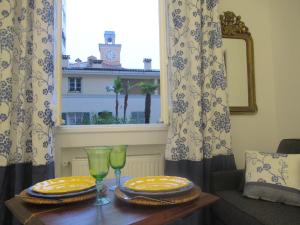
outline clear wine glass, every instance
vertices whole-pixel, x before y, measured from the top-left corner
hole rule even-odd
[[[115,190],[117,186],[118,188],[120,185],[121,169],[125,166],[126,160],[127,145],[120,145],[118,146],[113,146],[111,151],[110,158],[110,163],[111,167],[115,170],[116,181],[116,185],[114,185],[109,188],[111,190]]]
[[[104,205],[110,203],[109,199],[103,196],[103,178],[107,176],[109,169],[109,161],[110,153],[112,149],[111,147],[92,147],[84,149],[87,151],[89,166],[89,171],[90,175],[94,177],[96,180],[96,187],[97,193],[95,205]]]

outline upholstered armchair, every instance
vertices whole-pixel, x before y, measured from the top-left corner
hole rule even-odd
[[[243,188],[245,181],[243,170],[236,170],[232,171],[213,172],[212,176],[212,186],[214,193],[220,197],[220,200],[212,206],[213,218],[213,225],[300,225],[300,207],[287,205],[280,203],[273,202],[248,198],[243,196]],[[276,153],[296,154],[300,154],[300,139],[285,139],[280,142]],[[300,177],[300,170],[299,175]]]

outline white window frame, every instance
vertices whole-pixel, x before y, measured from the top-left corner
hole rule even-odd
[[[159,28],[160,42],[160,107],[161,112],[160,117],[161,124],[157,124],[164,127],[165,127],[169,124],[168,113],[168,103],[167,70],[168,66],[167,49],[167,35],[166,26],[167,22],[166,9],[166,0],[157,0],[159,5],[159,20],[160,24]],[[55,41],[55,68],[54,70],[56,82],[56,97],[57,95],[56,104],[56,114],[55,118],[57,127],[63,129],[62,124],[61,111],[62,113],[62,48],[61,50],[62,43],[62,0],[55,1],[57,11],[55,17],[55,35],[56,33]],[[126,126],[128,125],[111,125],[117,128]],[[146,130],[148,124],[143,124]],[[106,125],[96,125],[102,127]],[[84,126],[91,126],[89,125],[81,125]]]
[[[68,92],[71,93],[82,93],[82,78],[80,77],[68,77]],[[74,89],[72,92],[71,88],[71,84],[70,86],[71,82],[71,79],[74,79]],[[78,83],[78,79],[80,82],[80,90],[77,90]]]

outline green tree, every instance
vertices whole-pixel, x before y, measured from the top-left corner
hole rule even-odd
[[[145,122],[146,124],[150,123],[151,105],[151,94],[160,86],[158,85],[153,83],[149,83],[141,82],[136,85],[141,89],[141,91],[144,95],[145,93],[145,111],[144,109],[145,117]]]
[[[129,83],[126,79],[126,82],[125,80],[123,84],[124,98],[124,104],[123,119],[125,123],[126,120],[126,113],[128,105],[128,95],[129,87]]]
[[[112,87],[108,87],[107,85],[106,89],[108,92],[112,91],[116,94],[115,105],[115,114],[116,120],[118,120],[118,116],[119,102],[118,97],[119,99],[119,95],[123,90],[122,82],[120,78],[121,77],[116,77],[118,78],[113,81],[113,85]]]
[[[95,124],[121,124],[124,122],[121,120],[115,119],[117,118],[113,116],[111,112],[105,111],[101,111],[103,112],[98,113],[98,115],[96,114],[94,114],[92,118],[92,122],[90,123]]]
[[[89,125],[91,123],[89,113],[85,112],[83,115],[83,119],[82,124],[87,125]]]
[[[122,84],[123,85],[124,99],[124,105],[123,118],[124,124],[126,121],[126,115],[128,104],[129,90],[133,87],[128,80],[124,80]]]

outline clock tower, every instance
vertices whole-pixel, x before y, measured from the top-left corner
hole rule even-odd
[[[105,43],[103,44],[99,44],[100,58],[100,59],[104,61],[101,63],[105,66],[110,67],[121,67],[120,58],[121,44],[115,44],[115,32],[113,31],[105,31],[104,35]]]

